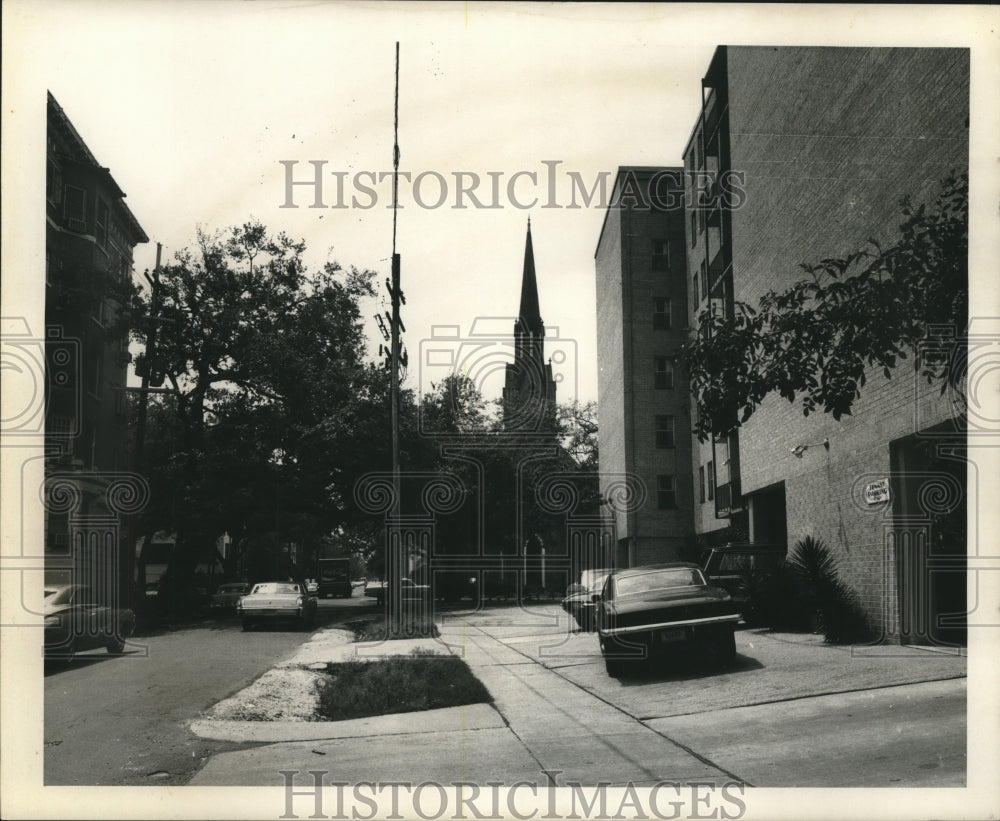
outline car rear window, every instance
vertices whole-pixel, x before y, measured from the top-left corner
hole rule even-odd
[[[299,589],[298,585],[289,583],[264,583],[254,586],[253,594],[265,594],[269,595],[276,594],[283,594],[298,593]]]
[[[705,584],[701,571],[696,568],[673,568],[617,578],[615,593],[620,597],[641,594],[666,589]]]

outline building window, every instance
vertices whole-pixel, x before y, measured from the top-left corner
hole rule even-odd
[[[700,305],[699,282],[699,277],[697,273],[692,276],[693,307],[696,315]]]
[[[709,501],[713,500],[715,496],[715,485],[714,462],[710,460],[707,465],[706,474],[707,472],[707,497]]]
[[[655,357],[654,360],[655,369],[654,388],[659,389],[673,389],[674,383],[673,363],[666,357]]]
[[[675,477],[672,475],[657,475],[657,505],[658,509],[677,509],[676,499]]]
[[[652,270],[657,271],[669,271],[669,244],[667,240],[654,239],[652,242]]]
[[[47,199],[50,204],[57,205],[61,202],[63,185],[61,172],[57,164],[50,158],[47,163]]]
[[[704,466],[699,466],[699,500],[702,504],[706,501],[705,468]]]
[[[65,185],[64,216],[68,229],[81,232],[86,230],[86,190],[75,186]]]
[[[658,415],[655,417],[656,429],[656,435],[655,440],[657,449],[670,449],[675,447],[675,424],[673,415]]]
[[[697,214],[692,205],[692,209],[690,213],[690,244],[692,248],[695,247],[697,240]]]
[[[98,197],[95,219],[95,236],[98,242],[102,247],[106,245],[108,236],[108,205]]]
[[[101,393],[103,373],[103,349],[96,351],[93,360],[93,380],[92,393],[99,396]]]
[[[707,262],[704,258],[700,264],[700,270],[701,292],[708,298],[709,292],[708,271]]]
[[[671,328],[671,298],[658,297],[653,299],[654,304],[653,311],[653,325],[654,329],[667,330]]]

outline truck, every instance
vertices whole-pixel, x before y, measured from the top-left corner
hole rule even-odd
[[[320,599],[330,596],[351,598],[353,592],[353,588],[350,576],[350,558],[320,558],[318,562],[318,590],[317,594]]]

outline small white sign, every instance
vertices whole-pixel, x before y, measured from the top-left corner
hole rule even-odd
[[[864,494],[867,504],[872,505],[882,502],[888,501],[890,497],[889,485],[889,481],[886,477],[867,484],[864,489]]]

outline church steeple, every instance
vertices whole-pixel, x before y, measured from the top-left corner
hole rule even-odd
[[[505,386],[503,391],[504,427],[508,431],[538,432],[551,430],[555,422],[555,386],[551,365],[544,360],[545,329],[540,313],[530,222],[529,216],[527,230],[520,299],[519,313],[514,325],[514,361],[506,365],[505,372]]]
[[[520,298],[519,319],[522,331],[544,337],[544,328],[540,314],[532,241],[530,219],[529,215],[528,221]]]

